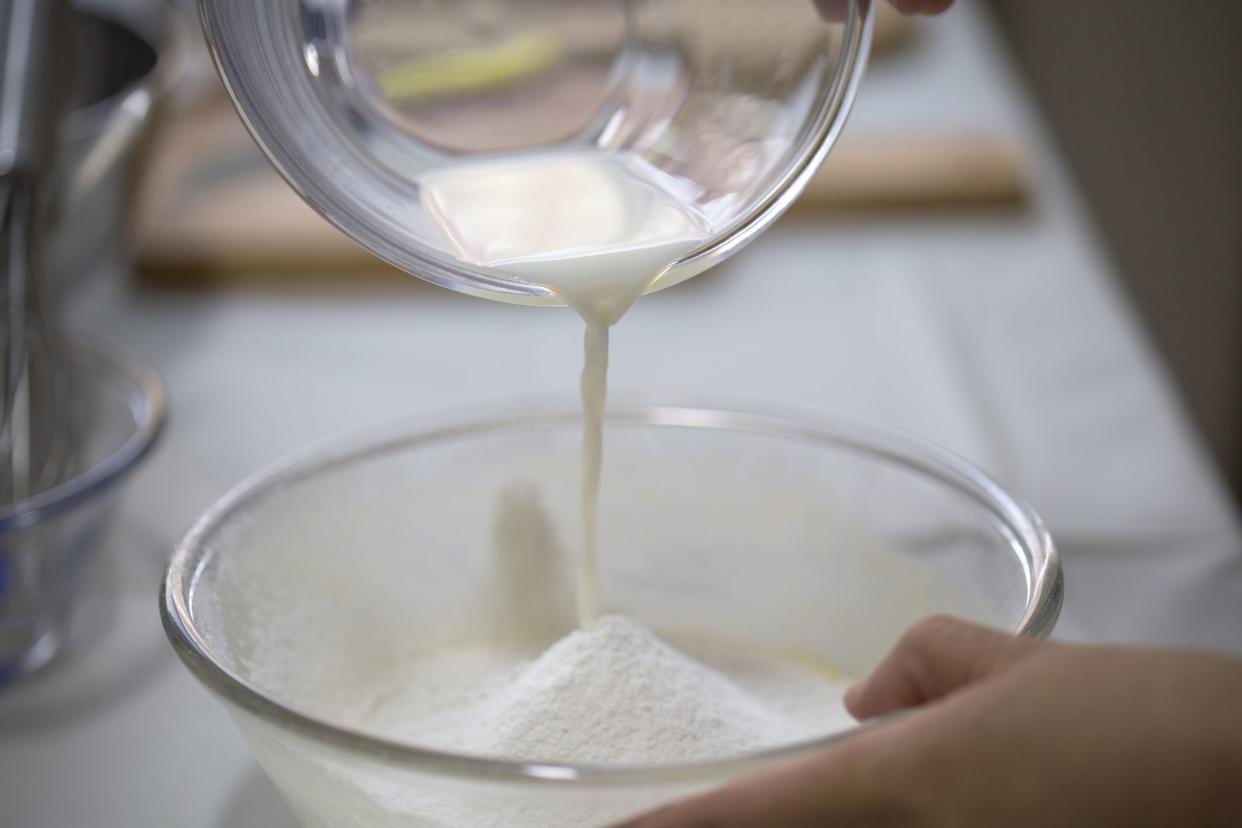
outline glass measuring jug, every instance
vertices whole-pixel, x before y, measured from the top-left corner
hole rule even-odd
[[[560,304],[557,293],[505,264],[472,255],[437,216],[434,181],[461,167],[516,157],[581,153],[644,171],[644,180],[706,227],[699,242],[656,276],[646,290],[662,289],[697,274],[741,248],[790,205],[833,145],[861,79],[871,30],[870,0],[849,0],[827,15],[811,0],[312,0],[199,0],[204,29],[226,86],[252,134],[287,181],[310,205],[369,251],[404,271],[449,288],[494,299],[533,304]],[[517,226],[507,216],[521,216],[523,204],[566,192],[561,181],[535,176],[502,207],[500,227]],[[581,223],[601,223],[600,217],[586,214]]]

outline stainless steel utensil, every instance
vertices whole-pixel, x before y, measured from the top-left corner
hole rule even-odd
[[[0,346],[0,504],[14,503],[55,485],[76,471],[72,379],[54,295],[55,282],[45,263],[55,139],[66,96],[66,55],[57,53],[56,40],[66,34],[68,8],[65,0],[0,0],[0,42],[4,46],[0,83],[0,272],[4,281],[0,297],[0,317],[5,321]]]
[[[57,147],[57,187],[59,207],[51,245],[50,264],[56,272],[62,297],[93,275],[116,271],[112,264],[128,265],[130,225],[135,185],[139,177],[138,152],[158,116],[173,97],[193,92],[194,34],[183,14],[162,4],[119,4],[105,0],[75,0],[75,78],[69,111],[60,126]]]

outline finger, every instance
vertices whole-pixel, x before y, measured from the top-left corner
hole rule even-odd
[[[846,692],[845,703],[850,713],[860,719],[871,718],[894,710],[917,706],[940,698],[963,686],[993,674],[1034,651],[1040,643],[946,616],[936,616],[920,622],[909,629],[869,676]]]
[[[939,14],[945,11],[953,4],[953,0],[890,0],[891,5],[903,14],[912,15],[922,14],[927,15]],[[813,0],[821,17],[830,22],[844,22],[848,10],[849,0]]]
[[[909,15],[915,15],[919,14],[930,15],[940,14],[948,9],[952,4],[954,0],[889,0],[899,12]]]
[[[876,796],[877,783],[886,782],[882,774],[868,770],[871,751],[864,736],[809,758],[744,780],[719,790],[674,804],[614,827],[624,828],[764,828],[777,825],[787,828],[805,828],[865,826],[908,824],[908,814],[896,803]]]
[[[821,17],[826,21],[838,23],[844,21],[848,10],[849,0],[814,0],[817,9]]]

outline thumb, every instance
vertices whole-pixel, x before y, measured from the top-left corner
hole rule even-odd
[[[899,709],[917,706],[940,698],[962,687],[997,673],[1045,645],[1035,640],[1022,638],[948,616],[933,616],[917,623],[907,631],[868,677],[848,690],[845,696],[846,707],[857,719],[866,719]]]

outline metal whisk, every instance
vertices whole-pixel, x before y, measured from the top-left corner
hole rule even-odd
[[[0,504],[15,503],[63,481],[76,471],[73,377],[54,294],[55,280],[47,267],[44,253],[48,232],[56,130],[62,111],[67,47],[57,48],[57,40],[66,41],[67,8],[63,0],[0,0],[0,172],[0,326],[0,403]]]

